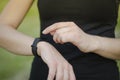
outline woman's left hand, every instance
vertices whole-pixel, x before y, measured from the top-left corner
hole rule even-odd
[[[57,43],[61,43],[62,44],[68,42],[72,43],[73,44],[78,47],[81,51],[86,52],[90,52],[92,50],[91,43],[93,45],[92,41],[93,43],[94,39],[93,41],[93,36],[90,35],[86,33],[73,22],[59,22],[57,23],[56,23],[46,28],[43,32],[43,34],[48,34],[49,32],[52,36],[53,34],[53,40]]]

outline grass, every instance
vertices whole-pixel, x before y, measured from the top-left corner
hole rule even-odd
[[[30,70],[33,57],[19,56],[11,54],[13,53],[8,52],[5,50],[0,48],[0,80],[27,80],[29,77]],[[36,0],[34,4],[28,13],[22,24],[20,26],[18,30],[21,32],[22,32],[27,35],[29,35],[35,37],[39,36],[39,21],[37,9],[36,2]],[[117,37],[120,37],[120,19],[119,17],[118,22],[119,22],[116,29],[116,33]],[[2,10],[4,5],[5,5],[8,0],[0,0],[0,11]],[[120,67],[120,63],[118,60],[118,64]]]

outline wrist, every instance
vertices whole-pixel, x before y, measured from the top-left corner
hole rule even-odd
[[[101,42],[100,41],[100,37],[98,36],[91,36],[91,41],[90,48],[89,52],[92,52],[97,53],[95,52],[99,49]]]
[[[45,45],[49,42],[44,41],[40,41],[37,45],[37,49],[38,47],[37,52],[40,57],[41,55],[41,49],[42,51],[44,46],[45,48]]]
[[[75,45],[82,51],[86,53],[92,52],[96,52],[99,48],[100,44],[99,37],[97,36],[92,35],[88,34],[86,34],[82,37],[79,37],[79,39],[76,39],[76,41]]]
[[[42,41],[40,38],[35,38],[31,46],[32,47],[32,51],[33,55],[39,57],[38,52],[38,43]]]

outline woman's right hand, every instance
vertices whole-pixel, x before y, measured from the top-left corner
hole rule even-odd
[[[75,77],[75,75],[72,67],[71,64],[69,64],[67,60],[65,60],[61,54],[50,44],[47,42],[39,42],[38,45],[38,53],[46,64],[48,65],[49,69],[48,79],[46,80],[54,80],[55,77],[55,80],[76,80]]]

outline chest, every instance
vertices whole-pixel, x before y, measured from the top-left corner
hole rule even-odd
[[[41,15],[45,15],[49,17],[50,16],[55,16],[53,15],[60,16],[68,16],[68,15],[72,16],[76,15],[80,17],[81,18],[93,18],[93,19],[97,17],[102,18],[112,18],[116,16],[117,14],[118,5],[118,1],[116,0],[38,0],[38,8],[41,13]]]

